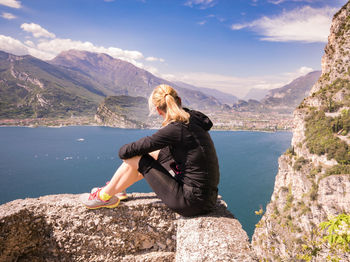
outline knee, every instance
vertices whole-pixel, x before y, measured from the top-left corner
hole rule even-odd
[[[160,152],[160,150],[155,150],[157,151],[150,152],[149,155],[150,155],[156,160],[157,160]]]
[[[141,157],[140,156],[136,156],[128,159],[125,159],[123,160],[124,164],[130,168],[137,170],[138,170],[138,167],[139,161]]]

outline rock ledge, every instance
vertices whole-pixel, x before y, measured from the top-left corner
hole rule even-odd
[[[80,195],[53,195],[32,199],[16,200],[0,206],[0,261],[176,261],[254,261],[247,235],[240,224],[226,208],[226,204],[222,200],[218,201],[216,209],[209,215],[190,218],[183,218],[170,210],[152,193],[135,193],[130,195],[129,201],[122,203],[117,209],[109,209],[87,210],[77,201]]]

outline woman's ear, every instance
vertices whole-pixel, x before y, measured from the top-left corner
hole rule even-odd
[[[158,114],[163,116],[164,114],[164,112],[158,107],[156,107],[156,109],[158,113]]]

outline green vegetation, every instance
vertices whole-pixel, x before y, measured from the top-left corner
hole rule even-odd
[[[319,225],[314,231],[311,239],[306,239],[307,243],[302,246],[297,258],[306,261],[311,261],[317,258],[319,253],[326,250],[329,254],[327,257],[327,261],[340,261],[342,255],[350,252],[350,214],[340,214],[334,217],[333,217],[328,220],[321,223]]]
[[[318,184],[314,182],[313,183],[311,189],[309,193],[310,200],[313,201],[317,200],[318,192]]]
[[[301,157],[297,158],[297,159],[294,164],[293,167],[294,170],[299,171],[301,170],[303,166],[309,163],[309,160],[304,158],[305,157]]]
[[[350,165],[336,165],[326,170],[326,172],[325,176],[341,174],[350,174]]]
[[[108,118],[103,109],[103,104],[109,110],[115,114],[123,117],[127,120],[133,123],[137,124],[141,127],[147,126],[147,121],[150,121],[150,118],[148,116],[148,103],[146,98],[142,97],[120,96],[108,96],[104,101],[99,108],[97,114],[102,118]]]
[[[347,128],[344,130],[349,130],[349,113],[348,111],[337,118],[326,117],[324,110],[317,111],[313,109],[310,114],[306,120],[306,129],[305,133],[307,146],[311,153],[319,155],[327,154],[327,159],[335,159],[338,163],[347,165],[350,164],[350,160],[349,147],[346,142],[341,140],[335,136],[337,132],[339,132],[342,127]]]
[[[290,157],[297,155],[296,154],[293,146],[292,146],[288,148],[285,153],[287,155]]]
[[[291,209],[293,202],[294,199],[291,188],[291,185],[289,185],[288,192],[288,194],[286,198],[286,203],[283,211],[285,212]]]
[[[328,112],[333,112],[343,106],[350,106],[350,96],[349,94],[344,92],[350,90],[350,81],[346,79],[338,78],[330,84],[325,86],[317,92],[312,95],[314,97],[318,97],[324,102],[324,106],[321,109],[321,111]],[[345,96],[343,100],[340,102],[334,102],[332,98],[333,96],[341,90],[343,91]]]
[[[88,82],[84,75],[78,76],[74,75],[71,71],[55,66],[35,58],[29,56],[25,56],[18,60],[9,59],[11,55],[0,51],[0,119],[15,119],[38,118],[68,118],[72,116],[91,116],[95,114],[98,104],[103,98],[102,93],[93,88],[92,83]]]
[[[316,177],[316,176],[322,172],[322,167],[320,166],[316,167],[313,167],[310,172],[308,176],[308,178],[312,180],[313,181]]]
[[[336,33],[337,38],[339,37],[343,37],[344,33],[349,32],[350,30],[350,17],[347,17],[343,22],[341,26],[339,28],[337,34]],[[339,11],[340,12],[342,9]]]

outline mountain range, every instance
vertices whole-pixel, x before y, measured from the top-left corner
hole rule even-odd
[[[308,96],[311,89],[321,75],[321,71],[313,71],[304,76],[299,77],[283,87],[269,90],[265,97],[259,101],[254,99],[249,99],[248,101],[242,100],[237,101],[233,106],[237,111],[248,112],[267,112],[292,113],[297,106],[301,103],[304,98]]]
[[[74,71],[59,67],[33,57],[28,55],[24,56],[17,56],[0,51],[0,118],[28,118],[33,117],[37,118],[48,117],[65,117],[73,115],[93,115],[95,112],[99,103],[103,100],[103,93],[95,87],[95,83],[90,81],[84,74],[79,74]]]
[[[187,89],[199,91],[212,96],[219,100],[220,103],[230,105],[238,101],[238,98],[236,96],[220,91],[216,89],[210,88],[198,87],[182,82],[175,81],[177,82],[173,82],[179,87],[182,87]]]
[[[215,97],[200,92],[179,87],[127,62],[102,54],[73,50],[62,53],[50,61],[43,61],[29,55],[19,56],[0,51],[0,118],[26,118],[65,117],[89,115],[95,115],[98,106],[107,96],[116,95],[122,95],[148,97],[155,86],[163,83],[173,85],[178,91],[185,105],[196,109],[209,109],[222,105]]]
[[[160,84],[168,84],[175,87],[181,97],[184,105],[199,109],[208,109],[219,106],[221,103],[214,97],[197,90],[192,90],[178,86],[166,80],[160,78],[143,69],[137,67],[132,64],[119,59],[112,58],[111,56],[105,54],[74,50],[69,50],[60,54],[55,58],[49,62],[54,65],[83,74],[91,80],[97,82],[97,87],[105,96],[116,95],[139,96],[148,98],[154,88]]]
[[[321,72],[314,72],[297,79],[288,85],[279,89],[270,90],[268,94],[260,101],[251,100],[247,101],[238,101],[237,97],[210,88],[200,88],[181,82],[172,83],[158,77],[143,69],[139,68],[132,64],[105,54],[74,50],[70,50],[61,53],[51,61],[43,61],[29,55],[19,56],[0,51],[0,119],[42,118],[65,118],[77,116],[94,116],[99,106],[103,105],[112,108],[125,107],[125,103],[117,104],[121,101],[140,101],[127,97],[140,97],[147,98],[155,86],[162,84],[168,84],[175,87],[182,99],[184,106],[205,111],[215,112],[219,110],[252,111],[257,112],[269,110],[279,110],[291,112],[306,95]],[[134,116],[138,106],[134,106],[129,115],[132,119],[125,120],[139,123],[140,119]],[[122,110],[124,117],[128,115],[127,110]],[[111,101],[116,103],[115,107],[111,106]],[[104,119],[103,115],[99,115],[100,119]],[[111,96],[116,98],[107,100]]]
[[[259,100],[258,101],[262,99],[267,95],[269,91],[268,89],[252,88],[248,91],[248,93],[241,99],[247,101],[251,99],[255,100]]]

